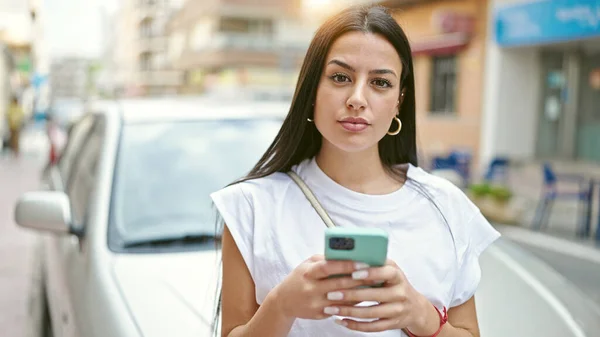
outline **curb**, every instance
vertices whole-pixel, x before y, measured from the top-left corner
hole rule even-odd
[[[595,248],[593,241],[586,241],[578,242],[571,240],[561,238],[547,234],[513,226],[498,224],[493,225],[504,237],[516,242],[559,253],[594,263],[600,265],[600,242]]]

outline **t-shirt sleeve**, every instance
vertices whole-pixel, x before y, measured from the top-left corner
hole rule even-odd
[[[466,246],[463,253],[462,258],[459,258],[459,265],[457,278],[455,281],[453,296],[449,307],[459,306],[469,300],[475,293],[481,280],[482,275],[479,260],[481,253],[499,237],[500,233],[492,227],[492,226],[476,207],[469,202],[468,208],[471,215],[470,220],[467,220],[464,224]]]
[[[244,192],[243,183],[238,183],[227,187],[211,194],[211,198],[219,213],[231,234],[252,276],[254,276],[254,265],[253,261],[254,241],[254,209],[251,201]]]

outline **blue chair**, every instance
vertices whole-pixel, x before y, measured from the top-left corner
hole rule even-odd
[[[465,186],[467,186],[471,179],[471,170],[472,154],[467,150],[455,150],[451,152],[449,157],[455,162],[457,172],[460,174],[463,179]]]
[[[510,162],[508,158],[504,157],[495,157],[490,163],[487,171],[484,176],[484,181],[488,183],[498,183],[505,186],[508,185],[508,176],[509,166]]]
[[[464,186],[467,186],[470,179],[470,172],[471,160],[472,156],[468,151],[454,150],[447,157],[437,156],[432,158],[431,166],[431,170],[453,170],[458,173],[461,177],[463,181]]]
[[[548,219],[555,200],[574,200],[578,202],[580,206],[580,210],[577,228],[577,236],[589,237],[591,221],[591,197],[593,189],[592,181],[581,175],[567,174],[556,174],[549,163],[544,163],[542,167],[543,171],[544,185],[541,198],[536,210],[532,226],[534,230],[539,230],[543,227],[547,227]],[[561,191],[557,188],[559,183],[563,184],[568,183],[578,188],[574,191]]]
[[[431,167],[432,170],[437,169],[456,169],[456,163],[454,159],[449,157],[448,157],[437,156],[432,158]]]

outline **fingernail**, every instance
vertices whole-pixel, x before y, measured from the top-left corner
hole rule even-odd
[[[335,315],[339,313],[339,308],[335,307],[325,307],[324,309],[324,313],[328,315]]]
[[[352,273],[352,277],[354,280],[358,280],[365,279],[368,277],[368,271],[366,270],[360,270]]]
[[[342,292],[329,292],[327,295],[327,299],[330,300],[342,300],[343,298],[344,297]]]
[[[347,327],[347,322],[344,321],[339,319],[337,319],[336,318],[335,323],[342,326]]]
[[[355,265],[355,269],[358,270],[366,269],[370,267],[368,264],[361,262],[356,262]]]

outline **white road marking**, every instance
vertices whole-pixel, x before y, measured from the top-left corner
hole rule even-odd
[[[528,271],[510,256],[499,249],[495,247],[490,247],[489,252],[491,254],[498,260],[506,265],[538,294],[558,315],[565,323],[569,329],[573,332],[573,336],[580,337],[586,337],[585,333],[580,326],[567,309],[546,287]]]

